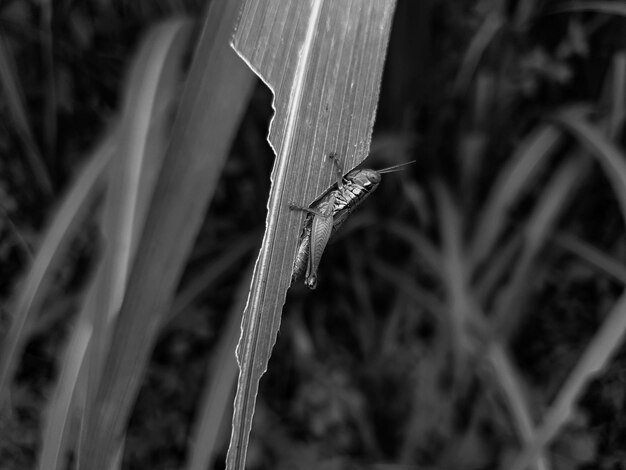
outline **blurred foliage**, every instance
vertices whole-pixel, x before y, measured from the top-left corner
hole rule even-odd
[[[610,88],[626,87],[611,75],[625,51],[626,18],[592,11],[555,13],[554,2],[487,0],[399,0],[392,34],[369,167],[377,168],[416,158],[415,168],[385,177],[375,197],[349,221],[324,255],[317,292],[294,285],[289,295],[276,348],[261,387],[249,453],[249,468],[305,469],[392,468],[502,468],[519,444],[506,406],[477,358],[459,362],[453,322],[444,306],[446,287],[429,261],[432,252],[415,250],[415,239],[436,250],[445,245],[436,181],[445,187],[461,218],[458,236],[464,249],[496,179],[530,131],[565,105],[592,102],[598,124],[612,108]],[[0,104],[4,125],[0,132],[0,287],[3,331],[8,321],[5,303],[29,262],[43,223],[80,162],[81,157],[114,118],[131,52],[145,28],[160,18],[183,13],[198,17],[205,7],[201,0],[136,1],[110,0],[59,1],[11,0],[0,2],[0,36],[13,58],[37,148],[52,182],[53,198],[37,185],[4,100]],[[208,366],[238,282],[252,256],[248,246],[213,287],[165,326],[129,426],[124,459],[126,468],[180,468]],[[511,334],[511,352],[527,386],[534,420],[538,420],[625,286],[566,250],[551,237],[535,263],[529,291],[520,299],[521,321]],[[41,414],[57,372],[60,353],[95,251],[94,234],[85,228],[57,278],[13,385],[10,410],[4,410],[0,422],[0,467],[31,468],[40,442]],[[272,153],[265,140],[271,113],[271,93],[259,85],[248,110],[182,282],[181,291],[239,235],[259,236],[265,217]],[[553,468],[623,468],[626,429],[624,379],[626,355],[622,348],[587,390],[569,424],[550,447]],[[575,189],[576,196],[558,220],[556,231],[577,236],[623,264],[626,254],[624,227],[614,193],[594,165]],[[506,213],[506,233],[520,232],[554,173],[577,147],[570,140],[560,146],[518,204]],[[623,119],[610,138],[624,149]]]

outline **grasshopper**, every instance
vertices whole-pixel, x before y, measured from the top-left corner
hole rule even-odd
[[[292,272],[292,283],[304,276],[304,282],[311,289],[315,289],[317,285],[317,270],[324,250],[332,234],[337,231],[347,218],[379,185],[382,174],[400,170],[410,162],[378,170],[368,169],[353,169],[344,176],[341,165],[337,160],[336,154],[332,153],[328,156],[332,161],[336,169],[337,182],[329,188],[308,207],[299,206],[293,203],[289,204],[290,209],[303,211],[307,214],[304,223]]]

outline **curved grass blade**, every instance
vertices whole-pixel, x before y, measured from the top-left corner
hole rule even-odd
[[[479,217],[469,252],[470,266],[474,269],[491,251],[506,222],[506,212],[517,200],[525,189],[528,183],[533,181],[533,175],[540,171],[546,160],[557,147],[562,138],[562,133],[552,125],[546,125],[540,127],[528,137],[502,171],[488,197],[484,209]]]
[[[227,460],[227,469],[244,469],[249,436],[259,382],[266,369],[279,326],[281,312],[290,278],[303,216],[288,208],[289,201],[305,207],[330,185],[335,172],[325,157],[331,153],[337,153],[346,172],[367,156],[394,4],[394,0],[348,0],[340,2],[290,0],[249,0],[245,4],[233,44],[236,50],[273,91],[275,114],[270,128],[269,141],[277,156],[273,171],[264,239],[256,265],[247,306],[242,324],[242,334],[237,350],[240,372],[234,409],[232,434]]]
[[[513,266],[509,281],[496,301],[494,316],[492,322],[499,338],[505,342],[508,337],[517,330],[521,320],[520,316],[522,312],[521,307],[525,304],[522,300],[534,278],[533,270],[537,257],[541,250],[549,240],[560,217],[576,195],[576,190],[580,185],[584,176],[589,168],[589,161],[577,155],[560,166],[542,191],[525,227],[520,255]]]
[[[624,293],[608,315],[561,388],[545,416],[541,425],[536,431],[533,439],[527,443],[510,468],[514,470],[522,470],[536,460],[539,454],[554,438],[571,417],[574,408],[578,399],[591,379],[606,367],[608,361],[622,343],[626,329],[626,293]]]
[[[504,25],[504,21],[500,12],[495,12],[486,16],[484,21],[474,36],[465,54],[454,84],[454,94],[459,97],[465,96],[471,80],[479,66],[480,61],[489,45],[495,38]]]
[[[589,122],[585,118],[589,110],[585,107],[576,106],[564,110],[553,117],[555,121],[573,134],[583,146],[587,148],[598,160],[615,193],[625,222],[626,222],[626,155],[618,147],[605,137],[600,129]]]
[[[602,370],[623,341],[626,330],[626,293],[623,293],[587,347],[584,353],[571,372],[548,410],[532,441],[526,444],[514,462],[511,468],[515,470],[522,470],[536,460],[537,456],[557,435],[570,418],[574,407],[578,399],[591,379]],[[624,154],[610,141],[604,136],[601,130],[587,121],[588,108],[579,106],[567,109],[555,116],[555,120],[573,134],[599,161],[612,187],[626,223],[626,164]]]

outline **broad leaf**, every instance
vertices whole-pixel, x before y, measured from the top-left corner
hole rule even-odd
[[[279,326],[281,313],[290,280],[303,214],[289,210],[288,203],[292,201],[300,205],[308,205],[331,184],[334,172],[326,155],[336,153],[347,172],[368,155],[380,83],[395,0],[347,0],[336,2],[313,0],[250,0],[245,3],[233,44],[240,55],[261,77],[274,93],[274,115],[268,139],[276,154],[264,239],[254,272],[250,294],[242,325],[242,335],[237,350],[240,372],[234,410],[232,435],[227,460],[227,469],[243,469],[260,378],[266,369]]]

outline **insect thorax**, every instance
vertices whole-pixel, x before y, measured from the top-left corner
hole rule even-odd
[[[360,204],[377,188],[380,178],[374,181],[371,179],[360,170],[354,170],[343,178],[343,189],[336,189],[336,199],[333,213],[335,218],[335,224],[337,229],[352,212]]]

